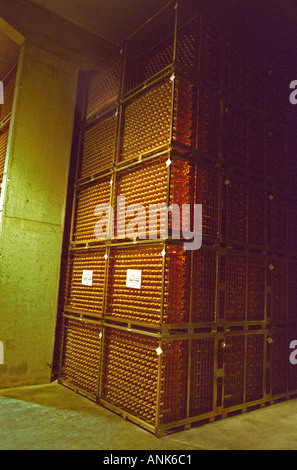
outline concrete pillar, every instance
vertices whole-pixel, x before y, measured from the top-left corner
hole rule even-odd
[[[78,70],[77,66],[35,46],[25,43],[22,48],[19,61],[16,90],[10,132],[4,179],[4,195],[0,209],[0,341],[4,347],[4,364],[0,365],[0,388],[47,383],[50,381],[55,332],[61,252],[65,210],[69,165],[70,158],[77,87]]]

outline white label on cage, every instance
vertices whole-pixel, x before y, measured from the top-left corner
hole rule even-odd
[[[127,272],[126,283],[126,287],[138,289],[142,288],[141,287],[141,279],[142,271],[140,270],[136,270],[128,269]]]
[[[93,271],[91,270],[83,270],[82,283],[82,285],[88,286],[92,286],[93,282]]]
[[[156,349],[157,355],[161,355],[163,352],[162,348],[160,347],[159,347]]]

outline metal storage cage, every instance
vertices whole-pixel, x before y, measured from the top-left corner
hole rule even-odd
[[[81,319],[65,315],[63,322],[63,341],[62,354],[60,364],[60,381],[66,385],[69,383],[72,387],[76,386],[83,390],[84,394],[91,398],[96,399],[98,387],[99,373],[99,363],[101,347],[101,341],[100,336],[102,329],[101,325],[95,321],[84,319],[82,322]]]
[[[250,33],[237,31],[242,40],[234,37],[226,23],[206,9],[193,8],[193,2],[173,1],[144,25],[90,75],[84,88],[85,100],[79,131],[79,144],[71,223],[67,275],[63,280],[63,326],[59,381],[158,435],[173,429],[186,429],[196,422],[212,421],[289,398],[297,394],[296,370],[289,362],[289,344],[297,335],[296,288],[297,251],[294,241],[296,229],[296,186],[295,177],[297,136],[288,121],[289,113],[284,113],[280,95],[266,97],[264,91],[283,85],[273,58],[258,51]],[[150,204],[203,204],[202,228],[203,246],[197,251],[184,250],[182,237],[175,239],[174,234],[178,227],[169,219],[169,232],[164,236],[162,221],[158,219],[153,239],[148,239],[150,226],[145,214],[138,216],[138,236],[127,238],[126,230],[134,216],[125,214],[117,201],[118,196],[124,196],[126,205],[142,204],[146,212]],[[93,231],[98,218],[94,211],[100,203],[113,208],[115,231],[99,240]],[[141,287],[136,289],[126,284],[129,268],[141,273]],[[89,283],[82,282],[85,271],[92,275]]]

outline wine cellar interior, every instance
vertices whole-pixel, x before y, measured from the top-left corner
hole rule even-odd
[[[170,430],[190,427],[194,423],[211,421],[240,412],[260,407],[297,395],[297,375],[289,360],[289,345],[297,334],[297,254],[294,236],[297,227],[296,180],[297,133],[294,127],[294,109],[287,106],[289,77],[293,67],[282,49],[265,38],[260,48],[250,30],[237,31],[218,15],[180,1],[172,2],[135,32],[117,51],[106,58],[92,73],[84,74],[80,82],[81,112],[76,124],[75,148],[77,163],[70,190],[73,202],[68,214],[67,247],[63,256],[58,323],[59,339],[56,354],[59,382],[140,425],[159,436]],[[157,225],[155,239],[149,238],[148,218],[140,215],[134,240],[115,228],[114,237],[98,239],[94,229],[98,220],[95,207],[103,203],[113,207],[116,222],[122,221],[126,211],[117,204],[118,196],[124,196],[126,205],[141,204],[147,211],[150,204],[202,205],[202,247],[197,250],[185,249],[184,244],[192,242],[173,237],[174,226],[169,219],[169,236],[163,239],[161,222]],[[141,271],[141,286],[137,290],[126,285],[129,269]],[[81,281],[86,271],[92,275],[91,283]],[[135,213],[126,215],[125,229],[133,219]]]
[[[289,446],[289,423],[296,427],[294,407],[297,401],[297,130],[296,126],[297,92],[296,42],[297,10],[294,0],[224,0],[108,0],[0,0],[0,420],[12,433],[1,432],[0,447],[23,445],[29,433],[33,449],[44,434],[54,448],[64,445],[77,449],[85,439],[87,448],[127,448],[131,441],[132,449],[164,448],[191,449],[214,447],[233,448]],[[56,435],[53,418],[62,420],[62,432]],[[252,432],[241,432],[242,417],[252,428]],[[290,417],[277,410],[287,404]],[[271,411],[269,432],[265,413]],[[48,431],[41,431],[48,415]],[[21,405],[26,411],[18,417]]]

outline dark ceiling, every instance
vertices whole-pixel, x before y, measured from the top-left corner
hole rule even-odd
[[[142,24],[169,2],[168,0],[23,0],[0,0],[0,39],[0,77],[2,78],[16,61],[18,53],[18,48],[9,38],[5,39],[1,23],[1,19],[13,27],[25,37],[44,48],[64,57],[79,64],[81,68],[91,68],[106,55],[110,54],[123,40],[129,36]]]
[[[94,34],[106,39],[113,44],[120,44],[122,40],[131,35],[135,29],[136,29],[155,13],[165,5],[169,3],[169,0],[29,0],[32,2],[55,13]]]
[[[15,43],[13,35],[7,36],[5,25],[9,25],[26,38],[39,46],[78,64],[82,68],[91,68],[103,58],[111,53],[122,41],[128,37],[142,24],[168,3],[168,0],[0,0],[0,78],[5,75],[17,58],[20,42]],[[269,46],[282,47],[287,57],[295,58],[297,27],[297,0],[181,0],[195,6],[200,5],[204,6],[205,10],[218,18],[229,22],[229,29],[234,35],[246,29],[248,35],[254,35],[255,41],[262,40]]]

